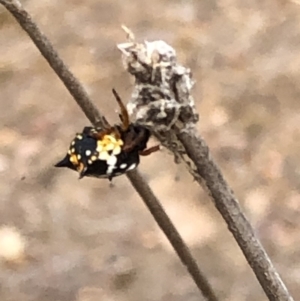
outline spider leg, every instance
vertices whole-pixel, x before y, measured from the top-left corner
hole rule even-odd
[[[145,131],[144,130],[140,131],[136,137],[135,138],[133,133],[128,133],[127,137],[126,138],[124,148],[123,146],[123,151],[128,152],[132,151],[132,150],[144,140],[145,135]]]
[[[102,140],[104,136],[111,133],[111,129],[109,129],[99,130],[93,129],[87,134],[91,137],[97,140]]]
[[[109,135],[114,134],[114,136],[118,139],[120,139],[121,135],[117,127],[115,126],[112,127],[107,129],[102,130],[98,130],[94,129],[90,130],[90,132],[88,133],[90,137],[95,138],[97,140],[102,140],[105,135]]]
[[[103,115],[102,118],[102,119],[104,123],[104,126],[106,129],[111,127],[111,126],[108,121]]]
[[[159,149],[160,151],[160,145],[156,145],[156,146],[151,147],[140,152],[138,153],[142,156],[147,156],[154,152],[158,151]]]
[[[129,116],[127,110],[120,97],[114,88],[112,91],[118,103],[121,110],[121,114],[119,116],[121,120],[123,126],[123,130],[127,130],[130,124],[130,121]]]
[[[114,126],[112,132],[110,133],[114,133],[116,139],[121,139],[121,134],[117,126]]]

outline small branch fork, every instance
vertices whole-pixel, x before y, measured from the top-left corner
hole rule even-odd
[[[88,95],[76,77],[70,72],[68,68],[61,59],[46,36],[42,33],[26,10],[22,6],[20,2],[16,0],[0,0],[0,2],[12,15],[32,40],[51,67],[56,73],[92,124],[98,127],[107,128],[108,124],[105,118],[91,101]],[[178,255],[180,259],[187,269],[195,283],[207,301],[219,301],[203,273],[200,270],[188,247],[186,245],[175,227],[162,207],[160,203],[146,182],[139,173],[137,169],[126,173],[131,183],[145,203],[151,213],[161,229],[164,233]]]

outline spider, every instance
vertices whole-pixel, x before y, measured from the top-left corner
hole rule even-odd
[[[66,156],[59,162],[54,167],[66,167],[78,172],[80,180],[85,176],[101,178],[108,178],[111,182],[112,178],[123,174],[130,170],[135,169],[138,165],[140,160],[139,155],[146,156],[160,149],[159,145],[154,146],[147,149],[147,143],[150,137],[150,133],[148,129],[130,122],[129,116],[126,107],[114,88],[112,91],[120,108],[121,112],[119,116],[122,123],[111,126],[109,125],[105,128],[85,127],[81,133],[77,133],[75,137],[72,141]]]

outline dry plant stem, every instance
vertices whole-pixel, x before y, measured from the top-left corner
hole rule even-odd
[[[189,171],[198,183],[207,191],[229,228],[249,263],[270,301],[289,301],[293,300],[267,254],[256,236],[250,224],[241,209],[238,202],[219,169],[210,156],[208,147],[197,131],[195,126],[198,121],[198,117],[191,91],[193,84],[190,70],[178,64],[176,60],[176,51],[169,45],[163,41],[158,41],[139,43],[132,41],[118,45],[123,55],[123,60],[125,67],[135,78],[135,86],[128,107],[135,116],[138,123],[149,128],[162,144],[174,154],[176,160],[180,160],[185,163]]]
[[[14,0],[0,0],[0,3],[4,5],[8,11],[12,14],[23,29],[30,37],[36,46],[69,91],[89,120],[94,124],[101,127],[107,126],[106,122],[93,103],[89,99],[89,97],[84,89],[77,79],[69,70],[61,59],[49,40],[47,38],[41,31],[33,21],[31,17],[18,1]]]
[[[68,69],[64,63],[60,58],[48,39],[43,35],[28,13],[24,10],[19,1],[13,0],[0,0],[0,4],[3,4],[7,9],[15,18],[21,26],[28,34],[42,54],[59,77],[63,82],[69,91],[90,121],[95,125],[102,126],[106,126],[105,119],[91,101],[85,90],[80,83]],[[183,263],[189,272],[197,286],[208,301],[216,301],[218,300],[204,275],[201,272],[190,252],[174,226],[150,188],[143,178],[139,174],[137,170],[128,173],[128,177],[134,187],[143,200],[161,229],[165,234]]]
[[[140,194],[146,205],[156,221],[165,234],[171,244],[175,250],[182,262],[186,267],[195,282],[200,289],[207,300],[212,300],[216,301],[218,300],[206,278],[200,273],[198,266],[189,249],[186,245],[178,232],[165,212],[159,201],[143,178],[139,174],[138,170],[134,170],[127,173],[127,175],[133,186],[137,192],[143,191],[143,194]]]
[[[195,163],[202,180],[200,184],[205,185],[211,196],[214,201],[216,207],[226,222],[230,230],[244,254],[249,264],[255,273],[265,292],[271,301],[291,301],[293,300],[277,272],[271,262],[267,254],[257,238],[249,222],[241,211],[239,204],[225,180],[220,170],[210,156],[208,147],[200,135],[192,131],[189,133],[181,133],[177,135],[179,139],[184,145],[188,155]]]

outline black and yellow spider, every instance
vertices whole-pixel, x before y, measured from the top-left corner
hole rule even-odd
[[[85,127],[81,133],[78,133],[71,143],[66,156],[54,166],[59,167],[66,167],[79,172],[79,178],[86,176],[111,179],[137,167],[140,160],[139,155],[148,155],[153,152],[159,150],[159,146],[155,146],[147,149],[147,145],[150,135],[149,130],[143,127],[130,122],[129,116],[125,106],[116,91],[113,89],[113,93],[121,109],[121,113],[119,116],[122,123],[102,129],[91,127]]]

